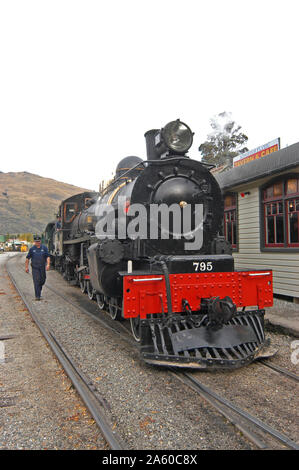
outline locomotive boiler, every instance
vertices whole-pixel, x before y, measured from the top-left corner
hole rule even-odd
[[[218,184],[210,171],[211,167],[188,157],[187,153],[193,143],[193,133],[185,123],[178,120],[169,123],[164,128],[149,131],[145,134],[147,154],[147,160],[134,156],[123,158],[117,166],[115,176],[105,189],[98,193],[81,193],[62,202],[59,209],[60,226],[52,222],[47,225],[45,235],[54,265],[69,281],[80,284],[82,292],[87,292],[90,299],[96,298],[100,309],[108,311],[114,320],[129,319],[133,336],[140,346],[141,357],[148,363],[164,366],[180,366],[198,368],[228,368],[242,366],[259,357],[270,355],[269,341],[264,336],[264,308],[273,305],[272,270],[248,271],[235,271],[230,245],[220,235],[223,218],[223,198]]]

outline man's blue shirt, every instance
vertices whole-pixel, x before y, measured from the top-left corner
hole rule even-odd
[[[31,264],[33,268],[44,267],[46,264],[47,258],[49,257],[49,253],[47,248],[45,245],[41,245],[39,249],[35,246],[31,247],[26,257],[27,259],[31,259]]]

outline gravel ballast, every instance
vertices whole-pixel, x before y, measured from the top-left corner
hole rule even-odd
[[[4,269],[4,264],[7,255],[0,255],[0,337],[11,336],[11,338],[1,342],[4,346],[4,357],[0,364],[0,449],[106,449],[107,445],[83,403],[75,392],[71,383],[45,341],[31,317],[27,309],[15,289]]]
[[[51,290],[43,288],[43,301],[34,304],[32,278],[24,273],[24,257],[18,256],[10,261],[10,268],[17,283],[26,297],[47,328],[51,329],[64,347],[86,375],[96,384],[99,395],[106,400],[106,408],[117,430],[129,449],[249,449],[256,448],[205,401],[186,386],[177,381],[167,370],[148,366],[139,359],[138,352],[117,335],[57,296]],[[296,434],[294,413],[296,406],[289,403],[294,385],[267,370],[259,364],[252,364],[245,368],[230,372],[213,372],[197,373],[200,380],[210,386],[215,387],[215,391],[235,400],[238,405],[249,408],[251,413],[255,413],[293,438]],[[97,311],[97,306],[83,295],[78,288],[68,285],[57,272],[49,271],[47,283],[66,297],[85,306],[89,303],[91,311]],[[286,337],[273,335],[278,343],[283,343]],[[64,448],[58,444],[53,436],[52,445],[58,448]],[[281,355],[285,357],[288,346],[285,344]],[[48,348],[41,344],[40,351]],[[273,403],[275,412],[269,411]],[[280,391],[284,393],[283,400]]]

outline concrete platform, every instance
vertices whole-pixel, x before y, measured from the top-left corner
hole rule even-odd
[[[281,332],[297,337],[299,337],[299,304],[278,299],[275,298],[274,301],[273,307],[269,308],[266,308],[265,323],[267,328],[271,329],[275,329]]]

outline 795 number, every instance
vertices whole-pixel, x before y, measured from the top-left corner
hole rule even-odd
[[[198,271],[202,272],[207,271],[211,271],[213,270],[213,266],[211,261],[206,262],[202,261],[203,262],[193,262],[193,266],[195,267],[195,272],[199,272]]]

